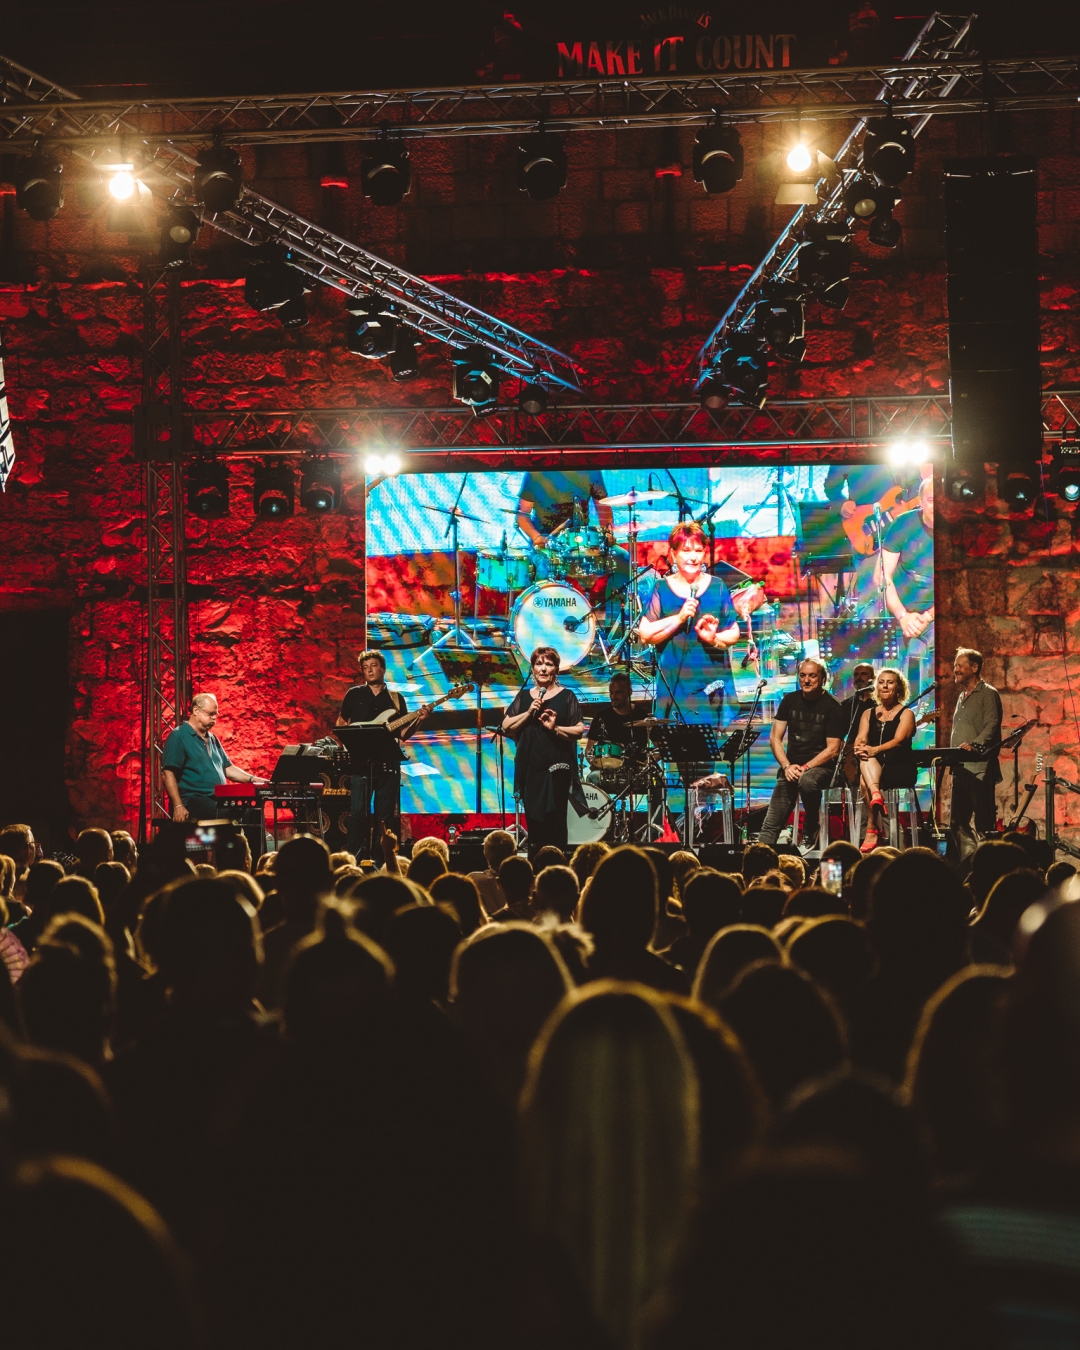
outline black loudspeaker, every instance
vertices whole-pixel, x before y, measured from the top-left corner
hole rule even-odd
[[[450,871],[465,874],[476,871],[482,872],[488,868],[484,855],[482,842],[472,841],[459,841],[450,845]]]
[[[1042,454],[1041,388],[1037,230],[1036,225],[1036,161],[1030,157],[946,160],[944,175],[949,346],[953,452],[957,464],[1030,464]]]
[[[699,859],[702,865],[724,872],[741,872],[744,848],[742,844],[709,843],[702,846],[698,852]]]

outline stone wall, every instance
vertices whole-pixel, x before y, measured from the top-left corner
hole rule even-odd
[[[755,164],[780,142],[776,128],[748,128],[746,178],[728,198],[707,198],[690,176],[690,137],[647,132],[571,136],[569,187],[554,203],[531,203],[514,186],[512,143],[499,138],[418,143],[413,154],[414,188],[401,208],[373,208],[360,197],[357,147],[345,147],[347,189],[319,187],[327,162],[320,148],[279,147],[244,156],[257,188],[573,354],[586,369],[589,398],[620,401],[687,397],[696,349],[786,217]],[[0,608],[71,608],[69,782],[73,824],[133,822],[136,810],[145,573],[140,474],[131,451],[130,413],[140,388],[138,261],[156,246],[155,230],[116,235],[96,183],[74,181],[64,210],[46,226],[29,221],[6,195],[0,249],[0,305],[19,466],[0,507]],[[252,768],[268,768],[281,744],[317,733],[352,679],[360,627],[362,534],[356,515],[296,516],[280,525],[253,518],[248,463],[233,474],[231,516],[189,526],[194,677],[221,693],[225,745]],[[1080,778],[1080,670],[1074,513],[1053,499],[1036,518],[1010,518],[991,492],[978,513],[943,506],[937,514],[939,657],[964,642],[988,653],[987,675],[1004,693],[1007,719],[1037,715],[1052,728],[1029,739],[1024,774],[1035,750],[1049,750],[1060,773]],[[772,370],[773,396],[941,391],[948,379],[940,191],[942,158],[985,151],[987,127],[975,118],[930,123],[900,209],[905,245],[893,254],[858,239],[851,299],[844,312],[811,308],[806,362]],[[204,230],[183,286],[185,394],[199,408],[444,404],[450,397],[450,365],[444,348],[422,348],[422,378],[404,387],[344,349],[341,297],[325,289],[310,296],[311,324],[291,333],[245,306],[237,246]],[[1079,387],[1077,316],[1080,168],[1075,117],[1020,116],[994,133],[1016,152],[1039,154],[1045,383]],[[1080,826],[1080,800],[1060,804]],[[655,176],[675,163],[683,176]],[[826,149],[840,133],[824,127]]]

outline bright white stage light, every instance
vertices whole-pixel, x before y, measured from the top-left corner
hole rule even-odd
[[[901,439],[893,442],[888,446],[888,459],[895,465],[902,465],[923,464],[933,459],[933,450],[926,441]]]
[[[786,158],[787,167],[794,173],[805,173],[810,167],[812,162],[811,153],[805,145],[800,142],[791,149]]]
[[[131,198],[136,189],[136,183],[131,171],[133,167],[132,165],[115,165],[108,185],[109,191],[114,198],[122,201]]]
[[[392,452],[383,456],[382,471],[387,475],[392,476],[398,474],[402,468],[400,456]]]
[[[367,475],[371,477],[384,476],[393,476],[399,473],[402,466],[400,456],[393,452],[388,452],[384,454],[371,454],[366,457],[364,465]]]

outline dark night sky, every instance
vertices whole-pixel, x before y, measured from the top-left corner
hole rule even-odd
[[[412,0],[408,4],[330,3],[325,0],[195,0],[177,6],[139,0],[15,0],[6,11],[0,51],[87,96],[108,96],[125,88],[165,94],[212,94],[376,87],[394,84],[447,84],[516,72],[527,79],[552,75],[556,39],[640,36],[642,13],[680,8],[694,17],[706,6],[588,0],[509,0],[502,3],[456,0]],[[829,50],[846,40],[848,13],[866,0],[760,0],[731,3],[711,3],[713,31],[797,32],[801,64],[824,64]],[[1080,5],[1074,0],[1033,0],[1021,7],[1009,0],[981,0],[977,47],[992,55],[1080,50]],[[881,17],[876,49],[866,60],[900,55],[926,5],[869,0]],[[520,26],[507,24],[502,15],[509,8]]]

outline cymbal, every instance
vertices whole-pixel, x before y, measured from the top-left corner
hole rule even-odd
[[[600,498],[599,503],[614,507],[630,506],[662,499],[672,495],[670,492],[662,490],[648,490],[639,492],[632,488],[628,493]]]

